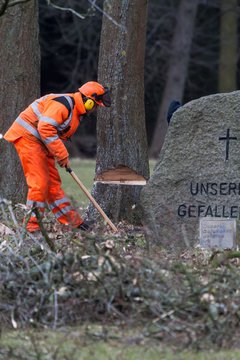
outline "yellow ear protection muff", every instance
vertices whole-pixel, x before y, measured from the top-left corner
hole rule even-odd
[[[93,109],[95,105],[95,104],[94,100],[93,100],[89,98],[90,99],[88,99],[84,102],[84,106],[87,111],[88,109],[88,111]]]

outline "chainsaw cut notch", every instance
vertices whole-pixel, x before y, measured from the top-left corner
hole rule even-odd
[[[143,176],[136,173],[135,171],[128,167],[124,165],[118,165],[117,167],[112,169],[108,169],[97,175],[94,179],[95,182],[114,184],[136,185],[144,185],[146,184],[146,180]]]

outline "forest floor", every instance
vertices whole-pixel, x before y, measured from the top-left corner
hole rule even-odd
[[[174,255],[149,242],[144,228],[130,225],[124,223],[116,224],[120,232],[113,235],[104,223],[96,224],[90,233],[67,232],[49,215],[44,224],[50,239],[55,241],[56,253],[47,250],[39,252],[38,242],[33,239],[27,239],[33,242],[31,249],[24,247],[16,232],[14,236],[5,231],[0,239],[0,359],[8,360],[17,359],[61,360],[102,359],[131,359],[202,360],[240,359],[239,343],[240,303],[239,251],[212,252],[198,248],[188,250]],[[83,211],[87,204],[86,199],[68,173],[61,170],[64,189],[73,202]],[[94,174],[94,161],[76,161],[70,165],[86,186],[91,190]],[[7,222],[12,216],[12,208],[1,203],[2,221],[11,230],[11,224]],[[20,206],[14,209],[17,220],[24,207]]]
[[[157,360],[161,359],[166,360],[240,360],[240,352],[235,350],[209,351],[194,352],[189,350],[177,351],[168,346],[152,341],[145,341],[142,336],[142,329],[120,330],[115,327],[108,326],[107,335],[104,328],[99,325],[91,324],[77,327],[72,326],[56,330],[35,330],[14,331],[3,333],[0,339],[0,359],[7,360],[137,360],[141,359],[146,360]]]

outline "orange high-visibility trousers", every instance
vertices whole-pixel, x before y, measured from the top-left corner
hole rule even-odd
[[[54,158],[50,153],[44,144],[37,140],[31,140],[21,137],[14,142],[14,145],[21,161],[28,188],[27,205],[37,207],[39,213],[43,215],[45,207],[49,207],[59,222],[66,225],[70,225],[76,229],[84,221],[79,214],[72,207],[64,192],[61,188],[61,179],[58,171],[56,167]],[[32,232],[39,230],[39,226],[36,215],[33,211],[27,225],[27,231]]]

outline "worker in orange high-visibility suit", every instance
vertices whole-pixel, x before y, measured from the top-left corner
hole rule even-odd
[[[81,116],[93,111],[98,106],[110,107],[111,102],[108,88],[103,86],[97,82],[91,81],[86,83],[74,93],[62,94],[52,94],[46,95],[35,101],[24,110],[17,118],[4,136],[6,140],[13,143],[20,158],[28,187],[27,205],[32,208],[31,216],[27,224],[27,229],[30,233],[40,230],[35,210],[36,207],[42,216],[47,205],[60,223],[84,230],[88,227],[77,211],[72,208],[70,203],[61,187],[61,181],[59,173],[56,167],[56,161],[62,167],[70,167],[69,160],[69,154],[63,142],[71,137],[75,132],[80,122]]]

